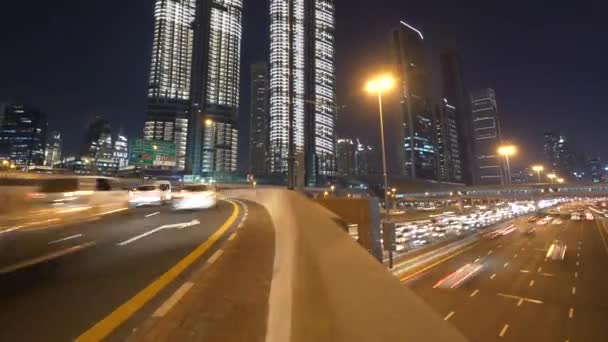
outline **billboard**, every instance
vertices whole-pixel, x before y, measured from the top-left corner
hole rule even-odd
[[[176,167],[176,148],[175,143],[171,142],[139,139],[135,139],[130,142],[129,155],[129,163],[133,165],[160,167]]]

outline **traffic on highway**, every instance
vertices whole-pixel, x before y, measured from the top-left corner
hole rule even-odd
[[[216,243],[227,238],[246,215],[247,204],[223,199],[210,185],[200,184],[175,185],[165,181],[152,181],[139,184],[120,179],[92,176],[66,176],[18,175],[0,176],[0,193],[5,204],[0,215],[0,303],[0,341],[64,341],[93,336],[93,340],[112,334],[114,340],[124,340],[136,323],[145,317],[145,312],[115,313],[125,302],[131,307],[143,306],[148,301],[166,298],[163,289],[181,285],[183,281],[173,282],[176,278],[193,272],[194,266],[211,258],[216,250]],[[110,331],[97,328],[99,321],[116,316],[121,317],[114,328],[124,324],[124,328]],[[132,303],[133,299],[149,293],[151,285],[157,295]],[[155,285],[161,279],[163,286]]]
[[[605,327],[605,319],[608,315],[608,295],[605,290],[608,276],[605,271],[608,267],[608,227],[604,219],[608,213],[605,199],[578,199],[568,203],[564,203],[544,214],[532,214],[509,220],[502,225],[497,234],[487,234],[432,261],[399,275],[401,281],[434,308],[443,319],[450,322],[472,341],[608,341],[608,331]]]

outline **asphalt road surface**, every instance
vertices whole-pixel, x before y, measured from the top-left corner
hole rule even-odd
[[[417,277],[408,280],[406,284],[426,301],[446,320],[450,322],[472,341],[608,341],[608,329],[606,323],[608,316],[608,235],[600,227],[607,224],[600,221],[576,221],[566,220],[560,225],[537,226],[536,234],[528,236],[523,232],[533,224],[521,219],[515,221],[518,230],[509,235],[494,239],[485,239]],[[483,270],[454,288],[433,288],[437,283],[466,264],[475,262],[483,264]],[[563,240],[568,245],[564,262],[545,260],[546,251],[554,239]]]
[[[0,235],[0,336],[0,341],[67,341],[75,339],[170,269],[209,238],[235,214],[235,208],[231,203],[220,201],[216,209],[188,212],[174,212],[164,207],[143,208],[90,222],[67,227]],[[196,262],[201,262],[213,253],[212,248]],[[138,321],[137,313],[131,320]]]

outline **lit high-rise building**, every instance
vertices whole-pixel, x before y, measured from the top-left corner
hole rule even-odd
[[[471,93],[472,124],[474,143],[475,162],[474,175],[474,185],[499,185],[503,183],[503,162],[502,157],[498,153],[498,149],[501,144],[502,139],[495,91],[488,88]]]
[[[275,173],[288,173],[289,157],[295,160],[297,155],[304,154],[304,170],[306,183],[311,185],[322,181],[323,177],[335,173],[336,144],[335,135],[336,113],[335,44],[335,0],[270,0],[270,137],[271,171]],[[290,142],[293,142],[293,156],[289,150]]]
[[[126,135],[120,130],[115,139],[114,144],[114,148],[112,154],[112,159],[118,163],[118,167],[121,168],[128,166],[129,155],[128,144],[128,139]]]
[[[31,108],[21,104],[11,103],[6,105],[2,124],[0,126],[0,160],[8,160],[18,166],[43,165],[45,160],[45,152],[47,133],[47,119],[45,114],[34,108]]]
[[[193,61],[192,96],[193,106],[191,116],[191,124],[188,155],[189,169],[194,173],[217,177],[237,170],[237,152],[238,132],[237,121],[239,98],[241,42],[242,34],[242,0],[198,0],[195,27],[195,39]]]
[[[143,137],[148,140],[159,140],[175,142],[178,168],[195,174],[208,173],[216,174],[236,171],[238,132],[236,122],[239,99],[239,73],[242,27],[242,0],[156,0],[154,38],[148,96],[147,117]]]
[[[57,164],[61,163],[62,146],[62,142],[61,133],[53,131],[48,135],[48,139],[46,144],[45,155],[45,160],[44,165],[52,167]]]
[[[576,162],[572,144],[569,138],[564,135],[551,132],[544,133],[544,150],[546,161],[550,171],[559,175],[559,177],[571,180],[573,180],[578,177],[574,174],[576,169]]]
[[[455,107],[454,114],[457,132],[458,148],[460,152],[461,171],[462,174],[459,181],[469,185],[473,184],[473,167],[474,163],[473,142],[471,126],[471,121],[470,102],[464,84],[461,58],[457,51],[453,48],[446,48],[440,54],[440,58],[442,85],[442,96],[451,105]]]
[[[428,85],[429,79],[426,66],[425,55],[424,37],[421,31],[402,21],[398,27],[391,31],[390,37],[392,58],[398,82],[399,95],[403,128],[399,131],[400,144],[403,148],[398,157],[401,171],[407,176],[413,179],[436,179],[436,150],[434,142],[434,128],[432,110]]]
[[[263,62],[253,63],[251,67],[250,128],[250,156],[249,171],[255,175],[266,175],[269,170],[269,101],[268,92],[269,88],[268,73],[268,65]]]
[[[191,86],[194,37],[194,24],[196,9],[196,0],[156,0],[154,15],[154,33],[149,80],[148,86],[146,120],[144,130],[144,140],[158,140],[175,142],[177,151],[177,169],[184,169],[186,162],[187,137],[191,103]]]
[[[445,99],[444,101],[435,105],[435,122],[436,126],[435,135],[435,140],[437,152],[437,162],[438,180],[448,182],[463,183],[463,177],[460,147],[458,137],[456,114],[456,108]]]

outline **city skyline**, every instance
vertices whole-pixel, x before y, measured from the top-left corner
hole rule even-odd
[[[58,80],[59,87],[42,87],[45,83],[26,85],[20,79],[31,79],[30,72],[42,75],[43,79],[54,79],[59,70],[66,71],[65,63],[52,52],[48,53],[48,62],[29,70],[11,70],[5,67],[15,65],[19,52],[2,56],[5,78],[0,87],[0,94],[17,98],[23,102],[39,107],[49,115],[50,129],[64,132],[84,129],[87,116],[99,112],[115,122],[123,124],[128,135],[135,136],[140,132],[144,109],[141,98],[142,86],[146,79],[147,57],[151,42],[153,4],[142,3],[128,4],[124,13],[113,14],[118,20],[116,29],[121,28],[127,23],[121,16],[132,18],[134,11],[149,13],[150,18],[140,21],[134,27],[130,21],[127,31],[123,29],[128,46],[114,46],[110,51],[112,58],[103,60],[89,54],[83,56],[78,53],[82,64],[70,62],[71,71],[67,70],[68,78]],[[513,140],[530,147],[530,156],[525,160],[538,160],[542,158],[542,132],[550,129],[563,131],[584,150],[607,159],[600,146],[583,140],[583,120],[577,120],[568,125],[571,110],[581,117],[601,122],[602,118],[598,116],[602,109],[590,96],[595,90],[569,96],[547,97],[548,90],[554,93],[555,79],[538,73],[525,73],[539,92],[535,96],[527,95],[525,91],[505,85],[519,85],[505,71],[522,63],[517,59],[502,59],[496,53],[510,47],[478,38],[488,36],[482,32],[474,33],[454,15],[447,22],[456,37],[457,47],[463,57],[464,70],[468,90],[491,85],[500,95],[501,108],[505,115],[503,122],[505,133],[518,132],[519,136],[508,136]],[[374,50],[376,45],[370,45],[370,37],[377,37],[388,29],[387,25],[371,22],[369,32],[364,32],[355,40],[348,37],[355,25],[347,18],[361,16],[362,6],[355,4],[347,7],[338,5],[337,58],[340,103],[349,106],[349,130],[355,135],[374,140],[375,130],[363,128],[374,127],[374,120],[368,119],[370,106],[353,97],[360,88],[355,80],[373,69],[361,66],[383,54],[383,51],[359,58],[349,58],[343,46],[355,42],[358,47],[367,44]],[[244,15],[249,33],[245,34],[243,61],[263,58],[266,52],[264,47],[266,18],[257,14],[267,14],[266,6],[245,6]],[[424,6],[417,5],[407,10],[407,22],[428,32],[425,36],[431,36],[438,26],[438,21],[425,14]],[[72,28],[76,23],[53,23],[49,28],[49,40],[69,48],[80,37],[57,34]],[[393,17],[405,18],[401,5],[385,1],[381,10]],[[548,23],[548,28],[537,31],[537,37],[547,34],[567,12],[557,8],[551,10],[557,17]],[[245,94],[241,99],[240,114],[241,126],[245,127],[240,141],[248,130],[245,115],[249,96]],[[112,45],[95,30],[88,34],[94,36],[98,50]],[[588,77],[586,71],[575,74],[566,68],[561,70],[574,78],[575,84],[581,84]],[[98,72],[109,63],[116,64],[116,70],[105,75]],[[81,139],[69,135],[64,137],[68,149]],[[507,11],[506,14],[525,22],[530,17]],[[508,31],[498,31],[499,36],[516,35],[518,28],[512,28]],[[53,13],[56,9],[42,5],[35,12]],[[586,29],[584,22],[582,26],[568,28],[569,35]],[[539,51],[532,49],[530,55],[536,62],[542,56]],[[576,41],[582,49],[589,49],[586,39]],[[246,165],[247,151],[241,154],[241,169]],[[25,5],[14,5],[13,12],[25,11]],[[86,87],[83,80],[94,80],[95,87]],[[489,22],[481,17],[480,22],[470,26],[478,27]],[[241,91],[248,88],[248,81],[243,77]],[[481,48],[486,51],[483,58],[474,51]],[[28,35],[35,27],[14,34]],[[592,133],[602,139],[596,127],[591,127]],[[560,63],[564,60],[558,56],[552,64]],[[76,7],[70,10],[75,13],[85,8]],[[444,5],[440,12],[448,11],[451,7]],[[112,99],[104,104],[98,97]],[[571,105],[564,104],[565,99],[574,101]],[[93,19],[85,16],[77,22]],[[502,39],[500,44],[513,44]],[[57,71],[50,71],[54,64]],[[72,73],[77,70],[80,77]],[[504,22],[500,20],[493,27]],[[239,149],[247,149],[245,144]],[[479,12],[487,11],[480,7]],[[515,130],[520,124],[522,129]]]

